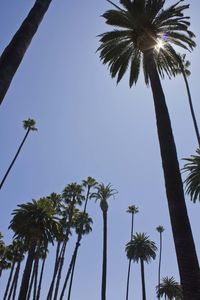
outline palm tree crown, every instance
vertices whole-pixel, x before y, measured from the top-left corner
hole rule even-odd
[[[108,64],[109,69],[112,77],[117,76],[117,83],[121,80],[130,64],[130,70],[129,83],[130,87],[137,82],[141,65],[143,65],[144,76],[146,84],[150,82],[144,52],[152,49],[159,73],[162,77],[165,71],[170,76],[175,73],[175,62],[177,62],[178,56],[172,45],[173,44],[189,50],[196,46],[193,40],[194,34],[188,28],[190,24],[187,17],[183,16],[183,11],[189,7],[189,5],[180,5],[181,0],[164,10],[165,0],[119,0],[123,8],[108,10],[103,15],[107,24],[115,27],[113,31],[107,32],[100,35],[100,41],[101,45],[98,49],[103,64]]]
[[[181,286],[178,282],[177,283],[173,277],[164,277],[162,280],[162,282],[158,288],[157,286],[157,295],[163,297],[163,295],[165,299],[171,300],[176,299],[174,300],[179,300],[183,299],[182,290]]]
[[[28,130],[37,131],[37,128],[35,127],[36,123],[34,119],[32,119],[28,118],[28,119],[23,121],[23,126],[25,130],[30,129]]]
[[[127,243],[126,248],[126,252],[128,259],[132,259],[133,261],[138,262],[140,259],[148,263],[151,259],[155,259],[156,255],[155,250],[156,252],[157,248],[154,242],[148,239],[150,238],[144,233],[136,233],[131,241]]]
[[[165,229],[164,228],[162,225],[160,225],[156,227],[156,230],[160,233],[164,232]]]
[[[127,213],[134,214],[138,213],[139,211],[138,207],[134,205],[130,205],[132,206],[128,206]]]

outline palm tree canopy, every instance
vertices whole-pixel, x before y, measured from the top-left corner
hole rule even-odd
[[[114,196],[117,192],[117,190],[112,188],[112,185],[110,183],[106,185],[105,185],[102,183],[101,183],[97,186],[96,187],[96,192],[94,192],[91,196],[91,197],[96,199],[97,200],[95,201],[100,200],[100,206],[103,212],[106,212],[108,209],[108,205],[107,201],[110,197]]]
[[[128,205],[127,213],[135,214],[139,212],[139,210],[137,206],[133,205],[129,206]]]
[[[190,194],[191,200],[195,203],[198,199],[200,202],[200,149],[197,149],[196,151],[196,155],[191,155],[191,157],[189,158],[184,158],[187,162],[184,166],[183,170],[184,172],[188,172],[188,174],[184,182],[186,186],[186,191],[189,196]]]
[[[127,256],[127,258],[137,262],[140,260],[142,260],[148,263],[151,259],[155,259],[156,257],[156,252],[157,248],[154,242],[149,239],[149,235],[148,237],[145,233],[135,233],[137,234],[133,235],[133,239],[126,244],[126,249],[125,249]]]
[[[164,232],[165,229],[164,228],[162,225],[158,225],[160,226],[156,227],[156,230],[160,233]]]
[[[18,205],[19,208],[15,209],[12,214],[14,218],[11,220],[9,228],[11,228],[15,233],[14,237],[24,239],[24,241],[28,243],[33,240],[42,242],[43,241],[48,241],[53,242],[54,236],[59,229],[59,225],[58,221],[56,217],[56,212],[54,207],[52,203],[48,198],[42,198],[37,201],[33,200],[25,204]]]
[[[72,205],[76,204],[81,205],[84,199],[83,190],[83,185],[82,185],[75,183],[71,183],[66,186],[63,191],[62,196],[63,199],[66,204],[72,204]]]
[[[191,75],[191,73],[189,69],[189,68],[191,64],[189,60],[186,60],[186,54],[182,54],[178,53],[179,61],[177,65],[176,66],[175,71],[176,75],[181,74],[184,72],[187,77]]]
[[[93,222],[91,217],[89,217],[88,213],[81,212],[79,211],[74,217],[74,223],[75,229],[77,234],[79,234],[83,235],[88,234],[92,231],[92,227],[91,226]]]
[[[177,282],[175,280],[173,277],[164,277],[160,285],[156,287],[157,292],[157,296],[164,297],[165,299],[174,300],[172,299],[179,300],[183,299],[183,298],[181,285]]]
[[[23,121],[23,126],[25,130],[29,129],[33,131],[37,131],[37,128],[35,127],[36,123],[34,119],[32,119],[28,118],[28,119]]]
[[[130,70],[129,83],[130,87],[137,82],[139,75],[141,65],[142,65],[146,84],[149,84],[149,75],[147,69],[146,63],[143,56],[145,52],[152,49],[160,76],[164,76],[164,71],[170,77],[175,74],[175,63],[177,63],[178,56],[172,45],[179,46],[187,50],[192,50],[196,45],[193,40],[194,34],[188,28],[190,24],[187,17],[183,15],[184,10],[190,7],[187,5],[181,5],[182,0],[169,7],[164,9],[165,0],[120,0],[123,9],[119,9],[114,4],[115,9],[108,10],[103,15],[107,24],[113,26],[114,30],[100,35],[100,46],[97,50],[100,54],[100,58],[104,64],[108,65],[112,78],[117,76],[117,83],[121,80],[130,65]]]
[[[87,179],[82,181],[83,186],[86,187],[90,188],[96,186],[97,185],[97,181],[93,178],[89,176],[88,178],[87,176]]]

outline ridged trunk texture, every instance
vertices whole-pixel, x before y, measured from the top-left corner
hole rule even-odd
[[[200,275],[199,266],[192,233],[186,207],[181,176],[179,166],[171,125],[170,119],[158,73],[156,67],[153,57],[153,50],[149,50],[144,53],[145,62],[147,66],[153,95],[156,116],[158,136],[163,167],[166,191],[170,216],[173,235],[181,282],[183,290],[184,300],[200,300]]]
[[[25,53],[29,46],[44,16],[47,11],[50,4],[52,0],[36,0],[34,5],[18,30],[8,45],[3,52],[0,58],[0,104],[1,104],[7,91],[16,72],[23,58]]]

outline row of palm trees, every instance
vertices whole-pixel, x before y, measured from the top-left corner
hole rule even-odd
[[[88,199],[94,199],[100,202],[100,207],[102,211],[103,221],[103,248],[102,271],[102,299],[106,299],[107,255],[107,225],[108,199],[116,194],[116,190],[112,188],[111,184],[105,185],[102,183],[97,183],[94,178],[89,177],[80,184],[72,183],[67,185],[64,189],[61,195],[53,193],[49,196],[34,200],[25,204],[20,204],[12,213],[13,217],[8,227],[14,231],[14,240],[12,245],[5,247],[1,236],[0,251],[1,258],[0,263],[0,271],[10,268],[10,273],[4,295],[4,299],[15,299],[19,280],[19,275],[22,261],[26,254],[26,261],[25,266],[21,280],[18,298],[20,300],[28,299],[31,297],[35,300],[40,298],[41,289],[45,264],[50,244],[54,244],[56,248],[55,259],[51,282],[49,288],[46,299],[63,299],[67,290],[67,285],[69,285],[67,299],[71,298],[73,280],[78,253],[83,236],[91,232],[92,228],[92,219],[87,212]],[[67,271],[65,268],[65,256],[67,249],[68,243],[73,232],[76,234],[76,241],[69,265]],[[82,204],[84,204],[83,211],[79,210]],[[64,279],[61,287],[61,277]]]
[[[39,300],[41,296],[41,290],[46,259],[48,255],[48,248],[51,243],[56,244],[55,263],[52,279],[46,299],[63,299],[66,289],[68,283],[69,285],[67,299],[71,299],[71,294],[76,261],[81,240],[84,235],[90,233],[92,229],[92,218],[86,213],[88,200],[91,199],[100,200],[100,206],[103,216],[103,247],[102,276],[101,299],[106,299],[107,265],[107,223],[108,199],[118,193],[110,184],[106,185],[102,183],[98,184],[92,177],[88,177],[82,184],[73,183],[66,186],[61,195],[53,193],[50,196],[41,198],[38,201],[34,200],[25,204],[18,205],[18,208],[13,211],[13,216],[9,228],[14,231],[14,238],[11,245],[5,247],[2,234],[0,238],[0,272],[10,268],[10,272],[5,289],[3,300],[12,299],[14,300],[17,296],[17,288],[19,284],[21,264],[26,255],[26,261],[20,285],[18,299],[30,299]],[[128,207],[128,211],[131,215],[131,239],[126,246],[126,254],[129,262],[140,262],[141,266],[142,300],[146,299],[145,279],[144,270],[144,262],[150,262],[151,259],[155,259],[157,247],[153,241],[144,233],[139,233],[133,234],[134,215],[140,210],[134,205]],[[157,290],[158,299],[164,295],[173,300],[176,294],[176,299],[182,299],[177,297],[177,286],[175,287],[167,281],[169,277],[165,277],[162,283],[158,283]],[[74,230],[77,237],[73,253],[67,270],[63,271],[66,246]],[[130,271],[130,266],[127,281],[126,299],[128,299],[128,295]],[[61,272],[64,277],[63,287],[60,291],[60,286]],[[162,226],[158,226],[157,230],[161,235],[164,230]],[[77,207],[84,203],[84,207],[82,211]],[[160,274],[160,259],[158,273]],[[171,291],[171,295],[168,291],[170,285]]]

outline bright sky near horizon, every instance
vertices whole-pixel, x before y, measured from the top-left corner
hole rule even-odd
[[[90,175],[100,182],[111,183],[118,191],[116,198],[109,201],[108,224],[108,267],[107,300],[121,300],[125,298],[125,293],[127,270],[127,261],[124,250],[130,235],[130,215],[126,213],[127,206],[136,204],[140,210],[135,219],[135,231],[147,233],[158,246],[159,236],[155,229],[159,225],[164,225],[162,276],[173,276],[179,280],[168,212],[159,149],[151,90],[145,87],[142,72],[137,86],[129,90],[127,76],[117,87],[115,80],[111,80],[107,67],[102,65],[96,52],[98,45],[98,35],[109,29],[100,15],[110,8],[110,4],[104,0],[70,1],[54,0],[51,5],[33,40],[15,77],[0,109],[0,133],[1,141],[0,178],[3,176],[25,133],[22,126],[22,121],[30,117],[36,120],[38,132],[31,133],[21,153],[0,194],[1,203],[0,220],[0,230],[8,244],[13,234],[8,229],[12,211],[19,204],[48,195],[52,192],[60,193],[69,182],[78,182]],[[92,233],[83,239],[78,259],[71,300],[100,300],[102,248],[102,216],[98,203],[91,203],[89,209],[94,222]],[[191,119],[184,83],[180,76],[175,79],[162,81],[171,118],[180,164],[184,164],[183,158],[195,153],[197,144]],[[27,14],[34,2],[30,0],[1,0],[0,21],[0,52],[5,48]],[[200,41],[199,20],[200,2],[196,0],[184,1],[192,5],[186,12],[191,18],[191,29],[196,35],[197,48],[187,56],[191,63],[191,75],[189,79],[197,119],[200,126],[199,78],[200,58]],[[157,283],[158,258],[145,267],[146,273],[147,300],[156,300],[155,287]],[[200,255],[199,222],[199,204],[193,205],[186,196],[187,204],[198,255]],[[141,299],[140,267],[135,263],[132,268],[130,299]],[[46,268],[43,292],[45,297],[45,291],[51,278],[51,267],[52,255]],[[175,2],[168,0],[166,6]]]

